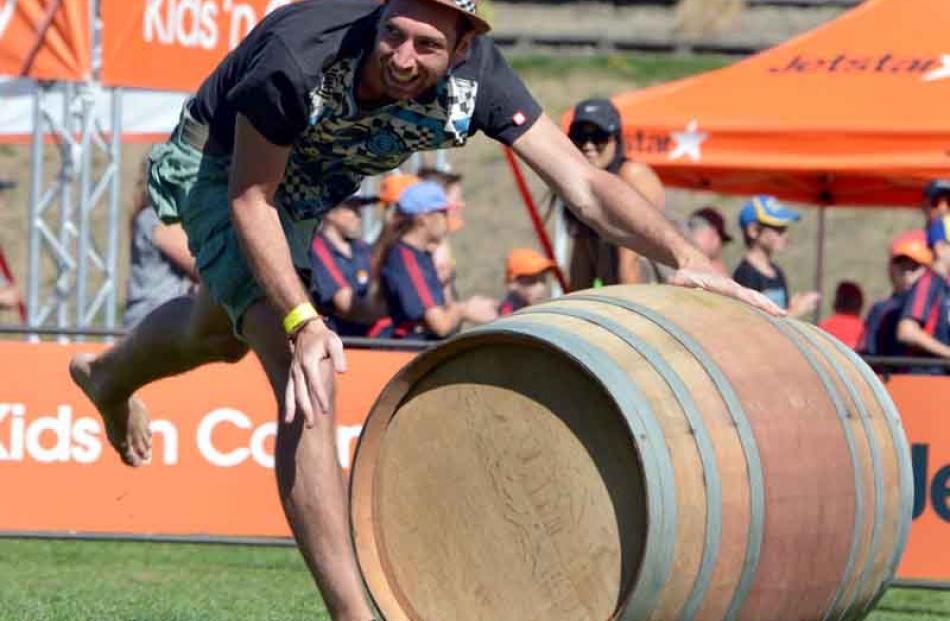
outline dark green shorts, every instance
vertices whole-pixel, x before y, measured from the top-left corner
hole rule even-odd
[[[251,305],[266,296],[252,273],[233,228],[228,195],[228,185],[231,161],[230,155],[208,155],[183,140],[180,123],[168,141],[153,148],[149,155],[147,187],[150,203],[165,223],[180,222],[185,230],[202,282],[215,302],[225,309],[236,331],[239,335],[241,318]],[[292,222],[283,209],[278,209],[296,268],[309,272],[309,245],[318,221]],[[187,108],[182,112],[183,122],[188,114]]]

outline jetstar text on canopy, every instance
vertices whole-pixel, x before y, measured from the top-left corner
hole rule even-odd
[[[854,54],[842,52],[829,56],[811,56],[800,54],[793,56],[787,63],[768,66],[768,72],[773,75],[810,73],[845,74],[863,73],[889,75],[924,75],[942,66],[941,57],[904,57],[890,53],[878,54]]]

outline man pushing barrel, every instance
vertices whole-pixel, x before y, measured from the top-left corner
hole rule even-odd
[[[203,283],[196,298],[177,298],[156,310],[120,343],[98,356],[80,355],[71,362],[70,373],[101,413],[111,443],[128,466],[146,464],[152,455],[147,413],[132,395],[145,384],[214,361],[238,360],[250,347],[260,359],[279,404],[276,468],[280,497],[294,535],[335,621],[371,620],[351,548],[346,515],[346,497],[334,451],[333,374],[346,368],[341,342],[315,312],[297,270],[307,268],[309,240],[322,215],[356,191],[363,177],[391,170],[417,151],[462,146],[477,130],[513,148],[590,225],[606,237],[677,268],[674,283],[729,294],[777,314],[768,300],[720,275],[650,204],[620,179],[592,167],[546,115],[485,34],[490,26],[476,14],[475,0],[389,0],[383,5],[371,0],[307,0],[273,11],[216,69],[185,108],[169,142],[155,148],[150,156],[149,197],[162,220],[182,222]]]

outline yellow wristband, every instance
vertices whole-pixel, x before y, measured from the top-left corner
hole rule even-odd
[[[319,318],[319,315],[310,302],[300,304],[290,311],[283,319],[283,326],[286,333],[291,336],[295,334],[304,324],[313,319]]]

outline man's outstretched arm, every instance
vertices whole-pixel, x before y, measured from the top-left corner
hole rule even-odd
[[[785,314],[761,293],[743,287],[714,270],[705,256],[678,232],[674,225],[643,196],[627,183],[615,175],[590,165],[583,156],[548,116],[542,115],[531,128],[512,145],[515,152],[531,166],[553,190],[561,196],[577,216],[608,239],[678,270],[670,282],[677,285],[701,288],[742,300],[775,315]]]

